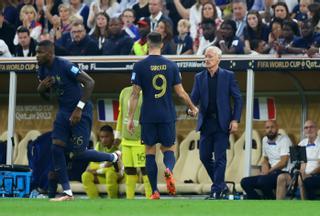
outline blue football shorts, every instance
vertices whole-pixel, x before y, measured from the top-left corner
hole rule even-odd
[[[164,146],[169,147],[173,145],[174,145],[176,136],[175,122],[170,122],[168,123],[142,123],[141,126],[141,140],[143,144],[150,146],[152,146],[158,143],[160,143]]]

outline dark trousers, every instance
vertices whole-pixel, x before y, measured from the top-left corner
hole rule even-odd
[[[247,199],[262,199],[260,198],[269,199],[275,199],[275,195],[273,190],[277,189],[276,188],[277,182],[277,178],[279,174],[283,173],[283,171],[279,170],[277,170],[267,175],[260,175],[256,176],[246,177],[241,180],[241,187],[243,188],[247,195]],[[257,189],[261,190],[263,194],[262,197],[259,195],[255,189]]]
[[[226,165],[226,151],[228,144],[229,137],[229,133],[222,131],[218,124],[217,119],[213,119],[209,118],[205,122],[201,130],[200,142],[199,149],[200,154],[200,158],[205,168],[213,183],[211,189],[211,193],[217,192],[221,192],[226,186],[224,181]],[[212,156],[214,152],[214,157]]]
[[[307,199],[311,200],[315,200],[317,197],[316,193],[320,188],[320,175],[318,174],[319,175],[314,175],[305,179],[304,182],[304,186],[306,194]]]

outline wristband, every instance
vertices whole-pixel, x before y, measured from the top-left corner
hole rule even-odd
[[[77,105],[77,107],[81,109],[82,110],[84,108],[85,104],[84,102],[80,100]]]

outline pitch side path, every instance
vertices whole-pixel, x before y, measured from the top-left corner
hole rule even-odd
[[[18,215],[25,216],[65,216],[69,215],[76,216],[88,216],[92,215],[97,216],[173,216],[182,216],[193,215],[198,216],[202,215],[209,216],[244,216],[248,215],[257,216],[283,216],[287,215],[294,216],[320,216],[320,201],[300,201],[296,200],[278,201],[269,201],[225,200],[221,201],[209,200],[182,200],[178,199],[154,200],[111,200],[107,199],[85,200],[80,200],[56,203],[50,202],[46,199],[0,199],[0,216],[14,216]]]

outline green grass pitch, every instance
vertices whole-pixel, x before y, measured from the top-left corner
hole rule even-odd
[[[244,216],[248,215],[253,216],[320,216],[320,201],[301,201],[295,200],[291,201],[256,201],[238,200],[232,201],[224,200],[220,201],[214,200],[187,200],[175,199],[153,200],[126,200],[122,199],[114,200],[107,199],[87,200],[77,199],[73,201],[55,203],[50,202],[46,199],[0,199],[0,216],[63,216],[71,215],[75,216],[138,216],[187,216],[191,215],[198,216]]]

